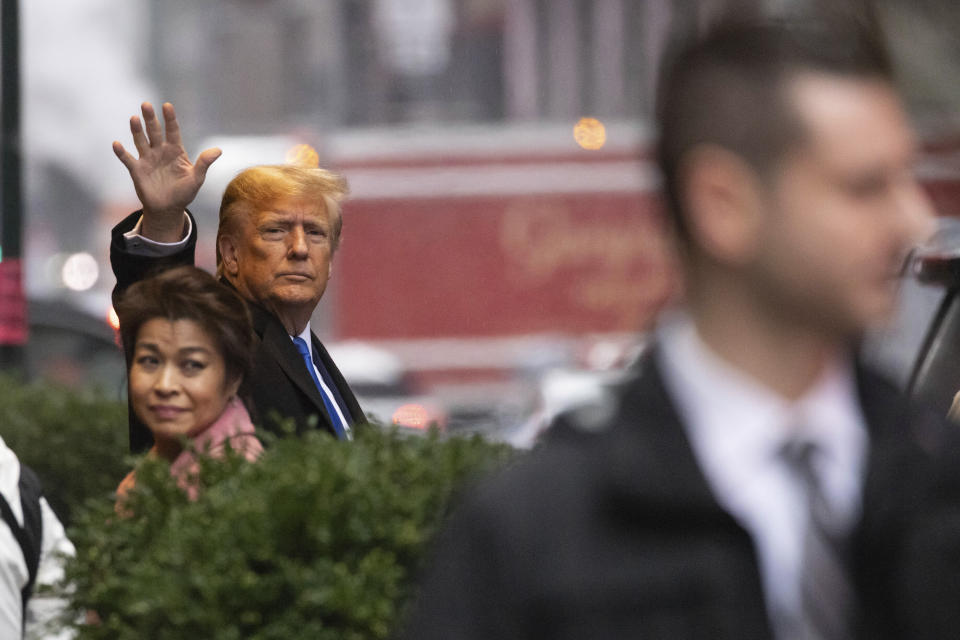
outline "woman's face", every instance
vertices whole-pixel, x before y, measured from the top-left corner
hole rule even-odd
[[[195,436],[212,423],[223,411],[230,398],[236,393],[240,380],[227,382],[224,359],[215,342],[195,321],[187,319],[169,320],[162,318],[153,318],[142,325],[136,337],[129,375],[129,393],[134,411],[151,431],[158,442],[170,444],[182,436]]]

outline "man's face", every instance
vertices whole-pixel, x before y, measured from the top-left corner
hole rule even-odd
[[[859,334],[869,326],[888,317],[895,303],[897,277],[909,249],[933,230],[930,206],[913,175],[914,139],[901,103],[891,87],[879,80],[853,79],[821,74],[807,74],[793,80],[787,93],[806,132],[804,140],[786,155],[761,197],[766,213],[759,224],[755,260],[748,270],[756,290],[785,317],[839,335]]]
[[[226,252],[221,242],[225,273],[245,298],[258,302],[282,317],[289,314],[310,315],[324,293],[331,271],[333,225],[324,203],[299,199],[281,199],[260,210],[240,219],[232,234],[228,234]]]

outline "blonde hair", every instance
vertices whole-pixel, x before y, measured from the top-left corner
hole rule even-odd
[[[342,215],[340,204],[348,193],[348,187],[345,179],[337,173],[320,168],[295,165],[262,165],[249,168],[239,173],[226,187],[220,206],[216,246],[217,276],[222,275],[222,260],[219,247],[221,237],[236,230],[238,219],[245,217],[279,200],[290,198],[323,201],[332,224],[331,251],[335,252],[339,244],[342,227]]]

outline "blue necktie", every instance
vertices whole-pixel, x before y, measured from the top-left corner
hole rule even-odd
[[[309,348],[305,341],[299,337],[294,337],[293,341],[302,357],[309,373],[315,385],[323,400],[325,407],[338,439],[344,440],[348,438],[345,427],[341,422],[334,401],[324,389],[319,380],[313,363],[311,357]]]

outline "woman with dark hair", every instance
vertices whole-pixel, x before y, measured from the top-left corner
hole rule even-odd
[[[251,367],[255,339],[246,305],[235,292],[219,284],[215,277],[196,267],[178,267],[137,283],[127,290],[117,307],[128,369],[129,395],[132,409],[152,433],[154,443],[148,455],[163,458],[171,462],[171,473],[193,499],[196,493],[194,477],[198,470],[195,454],[222,457],[227,445],[250,460],[256,459],[263,450],[246,409],[236,393]],[[118,499],[122,500],[135,483],[135,470],[117,487]]]

